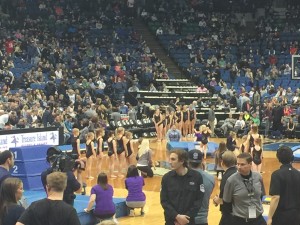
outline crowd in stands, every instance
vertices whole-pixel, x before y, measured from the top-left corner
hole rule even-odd
[[[88,126],[105,126],[112,112],[118,111],[124,102],[124,96],[128,89],[132,91],[148,87],[154,78],[168,77],[167,69],[146,44],[132,26],[133,18],[127,16],[128,8],[125,1],[52,1],[20,1],[4,4],[1,22],[2,28],[0,78],[1,89],[0,124],[1,129],[56,126],[64,126],[66,139],[70,136],[72,125],[81,129]]]
[[[85,1],[71,2],[67,1],[50,3],[43,1],[37,2],[33,1],[27,2],[17,1],[17,10],[8,4],[3,10],[6,14],[2,15],[3,36],[1,54],[1,84],[2,88],[0,118],[0,127],[5,129],[64,125],[66,140],[71,134],[71,125],[76,126],[81,130],[85,127],[96,126],[105,126],[112,113],[127,107],[134,115],[136,108],[124,105],[124,96],[127,91],[132,92],[142,89],[147,89],[151,91],[164,90],[164,85],[160,86],[155,82],[155,78],[169,78],[168,70],[150,49],[133,28],[133,18],[126,16],[127,7],[123,1],[112,1],[103,8],[102,1],[86,3]],[[170,5],[167,1],[156,1],[152,9],[142,10],[141,15],[150,26],[153,21],[160,24],[157,35],[164,44],[162,37],[168,37],[166,46],[171,56],[179,53],[189,60],[179,64],[199,86],[197,92],[209,92],[221,96],[220,102],[224,99],[238,111],[258,112],[260,119],[265,118],[259,106],[263,101],[267,104],[272,103],[269,97],[277,97],[282,104],[291,104],[298,103],[299,95],[298,82],[289,80],[291,72],[291,55],[298,53],[296,12],[291,19],[287,13],[285,21],[289,20],[288,26],[275,27],[271,5],[266,1],[264,17],[257,18],[256,30],[251,33],[238,31],[245,25],[236,23],[237,19],[234,12],[242,9],[243,3],[235,4],[230,15],[217,10],[217,5],[195,4],[199,1],[175,1],[179,4]],[[284,41],[287,32],[294,32],[294,39]],[[286,12],[297,11],[298,5],[289,5]],[[192,25],[191,30],[184,30],[187,24]],[[212,9],[204,12],[205,6]],[[250,100],[250,107],[244,103]],[[100,10],[90,10],[96,7]]]
[[[158,39],[169,54],[195,83],[200,85],[196,92],[208,91],[212,94],[216,94],[229,102],[232,108],[237,108],[238,112],[249,112],[252,118],[255,112],[261,121],[270,117],[264,112],[268,105],[271,111],[276,109],[278,104],[285,109],[288,108],[292,111],[283,116],[295,116],[294,120],[299,114],[299,80],[291,80],[292,74],[292,56],[299,54],[299,46],[300,36],[297,21],[299,17],[299,3],[295,1],[288,1],[284,17],[277,16],[277,12],[272,1],[257,2],[253,3],[254,8],[260,7],[265,12],[261,15],[243,2],[233,1],[235,5],[228,14],[227,10],[230,6],[223,10],[220,9],[219,4],[207,5],[205,1],[179,1],[186,4],[171,4],[167,1],[162,1],[154,6],[154,10],[142,13],[142,17],[152,31],[156,33]],[[247,13],[251,13],[255,26],[246,20]],[[235,8],[240,13],[235,13]],[[206,4],[207,8],[200,4]],[[295,71],[297,77],[297,65]]]

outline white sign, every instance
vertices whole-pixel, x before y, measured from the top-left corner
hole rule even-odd
[[[14,134],[0,135],[0,151],[9,150],[9,148],[18,147],[30,146],[41,145],[59,145],[59,132],[58,130],[56,131],[46,131],[27,133],[22,133]]]

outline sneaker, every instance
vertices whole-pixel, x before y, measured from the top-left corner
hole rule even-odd
[[[131,209],[129,215],[129,216],[134,217],[135,215],[134,211],[135,210]]]

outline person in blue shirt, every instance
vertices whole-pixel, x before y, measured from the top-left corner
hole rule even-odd
[[[171,128],[172,129],[169,129],[166,135],[167,142],[173,141],[178,142],[181,140],[181,135],[182,137],[180,130],[178,129],[176,129],[176,125],[174,123]]]
[[[6,150],[0,153],[0,186],[1,188],[1,184],[6,178],[11,177],[11,175],[9,171],[14,165],[14,157],[13,153],[8,150]]]
[[[208,219],[207,221],[209,206],[209,200],[215,185],[215,181],[214,176],[211,175],[203,170],[204,168],[203,163],[202,165],[203,153],[199,150],[195,149],[188,152],[188,160],[190,168],[197,171],[201,174],[203,179],[204,189],[205,190],[201,207],[195,218],[195,225],[208,225]]]

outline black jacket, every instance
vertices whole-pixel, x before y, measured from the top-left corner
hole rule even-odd
[[[175,171],[171,171],[164,175],[162,179],[161,191],[160,196],[161,200],[161,204],[164,210],[166,225],[174,225],[175,217],[179,214],[186,215],[190,217],[189,225],[195,224],[194,219],[201,207],[204,191],[203,179],[200,173],[196,171],[189,169],[187,173],[183,176],[179,176]]]

